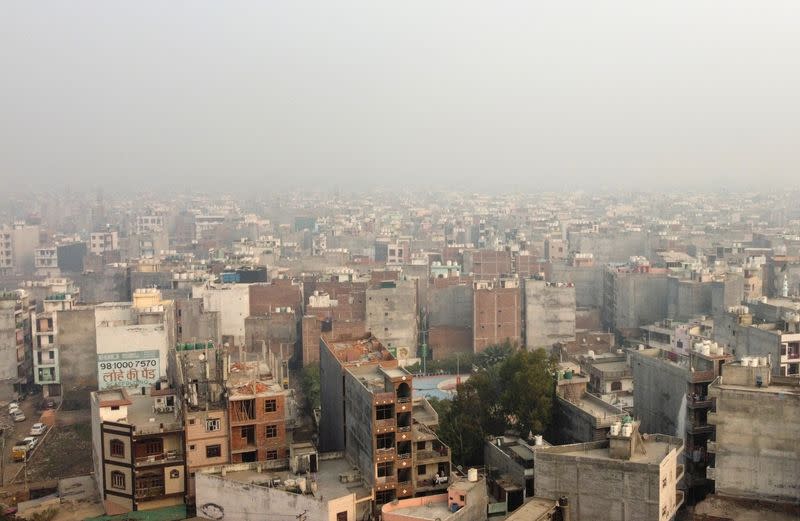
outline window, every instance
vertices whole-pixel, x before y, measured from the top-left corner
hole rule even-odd
[[[193,451],[197,448],[196,447],[194,444],[190,444],[189,446],[189,450],[192,451]]]
[[[180,471],[176,469],[172,469],[170,472],[170,479],[176,479],[180,477]]]
[[[621,391],[622,387],[622,383],[619,381],[615,381],[611,383],[611,391]]]
[[[118,411],[120,408],[120,406],[112,406],[110,407],[112,411]]]
[[[220,419],[218,418],[210,418],[206,420],[206,431],[219,431],[220,429]]]
[[[206,458],[212,458],[221,457],[221,445],[217,444],[215,445],[210,445],[206,446]]]
[[[418,465],[417,468],[417,474],[418,476],[425,475],[426,471],[426,465]]]
[[[121,440],[115,439],[110,440],[110,453],[112,457],[116,457],[123,458],[125,455],[125,449],[124,444]]]
[[[277,425],[267,425],[266,428],[266,437],[269,438],[274,438],[278,436],[278,430]]]
[[[190,418],[188,422],[189,424],[190,425],[195,425],[196,421],[193,417],[191,420]]]
[[[393,462],[382,462],[377,464],[377,477],[388,477],[393,475]]]
[[[421,442],[417,442],[417,450],[425,450],[426,442],[422,441]]]
[[[277,450],[267,450],[266,453],[266,459],[269,460],[277,460],[278,458],[277,454]]]
[[[386,404],[382,405],[376,405],[376,420],[383,420],[390,419],[394,417],[394,406],[391,404]]]
[[[124,490],[126,486],[125,483],[126,483],[125,476],[122,472],[118,471],[111,471],[111,488],[117,489]]]
[[[277,404],[276,400],[272,399],[265,401],[265,412],[275,412],[277,409]]]
[[[348,515],[346,511],[342,512],[340,512],[336,514],[336,521],[348,521]]]
[[[159,438],[156,439],[148,440],[144,443],[145,447],[145,453],[148,455],[155,455],[163,453],[163,440]]]

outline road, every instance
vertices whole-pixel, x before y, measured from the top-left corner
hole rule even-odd
[[[13,432],[8,432],[4,434],[5,442],[5,448],[2,455],[3,461],[3,468],[2,485],[7,485],[10,481],[24,465],[22,462],[14,462],[11,455],[12,449],[16,441],[18,441],[29,435],[30,429],[33,424],[39,421],[40,414],[36,412],[36,405],[41,399],[41,395],[35,395],[21,402],[20,406],[26,417],[26,421],[16,423],[12,421],[8,414],[8,409],[5,405],[0,412],[0,421],[4,424],[13,426]]]

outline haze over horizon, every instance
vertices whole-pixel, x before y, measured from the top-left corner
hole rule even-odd
[[[800,153],[800,30],[800,5],[789,0],[766,3],[683,1],[661,4],[621,1],[578,4],[441,2],[380,3],[344,1],[312,5],[281,1],[261,4],[199,1],[185,4],[74,2],[42,5],[9,0],[0,19],[0,182],[13,190],[52,186],[104,186],[115,190],[195,186],[245,192],[254,188],[387,187],[551,190],[556,189],[714,187],[796,188]]]

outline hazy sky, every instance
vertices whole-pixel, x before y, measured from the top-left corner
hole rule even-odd
[[[190,183],[256,192],[298,183],[307,186],[454,185],[495,190],[608,186],[696,184],[703,188],[727,181],[754,186],[782,180],[800,187],[800,4],[799,0],[470,2],[466,1],[186,1],[4,1],[0,8],[0,190],[32,186],[51,180],[77,189],[100,183],[108,189]]]

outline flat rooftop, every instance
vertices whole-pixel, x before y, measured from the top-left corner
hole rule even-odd
[[[364,487],[361,482],[343,483],[339,480],[340,475],[352,473],[355,469],[343,457],[329,460],[320,460],[318,471],[314,477],[318,487],[317,492],[312,496],[325,501],[355,493],[357,499],[371,496],[371,490]],[[270,488],[270,484],[277,478],[281,483],[278,487],[286,487],[287,481],[298,480],[305,476],[296,475],[288,469],[280,470],[263,470],[259,473],[255,468],[251,469],[228,471],[223,479],[249,484],[259,487]],[[297,493],[286,489],[286,493]],[[216,471],[214,474],[219,475]]]
[[[522,506],[509,515],[506,519],[506,521],[537,521],[544,516],[552,511],[556,503],[555,500],[537,497],[533,497]]]
[[[169,424],[179,421],[174,412],[157,412],[154,410],[155,400],[155,396],[148,395],[144,396],[140,394],[133,394],[129,396],[132,403],[128,407],[128,423],[136,426],[138,431],[140,427],[147,427],[149,423],[157,426],[160,424]],[[175,392],[158,395],[161,396],[175,395]]]
[[[541,453],[556,453],[566,456],[587,458],[611,461],[631,462],[652,465],[659,465],[669,451],[681,447],[683,442],[680,438],[661,435],[643,435],[645,453],[636,450],[629,460],[609,457],[609,441],[592,442],[548,447],[541,450]]]

